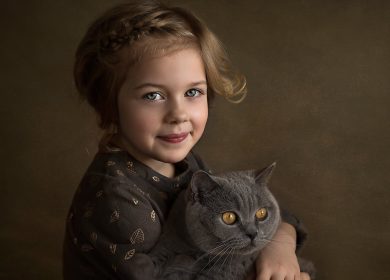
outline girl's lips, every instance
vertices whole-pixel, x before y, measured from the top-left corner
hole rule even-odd
[[[179,134],[171,134],[162,136],[158,136],[158,138],[166,142],[173,143],[179,143],[185,140],[187,137],[189,133],[181,133]]]

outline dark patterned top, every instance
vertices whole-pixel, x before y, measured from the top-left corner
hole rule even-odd
[[[93,279],[139,279],[132,271],[131,267],[145,265],[140,258],[135,257],[137,253],[146,253],[150,251],[157,241],[161,233],[162,227],[170,207],[178,192],[187,186],[193,173],[197,170],[207,170],[201,159],[192,152],[182,161],[175,165],[176,178],[168,178],[154,171],[135,159],[125,151],[118,149],[111,149],[110,151],[98,153],[89,167],[77,190],[72,203],[67,220],[63,252],[63,270],[64,280]],[[298,244],[302,242],[306,234],[298,220],[283,210],[283,220],[295,226],[298,236]],[[142,279],[146,279],[144,274]]]

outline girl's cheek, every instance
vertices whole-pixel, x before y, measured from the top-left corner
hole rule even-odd
[[[206,123],[208,119],[208,110],[206,106],[206,108],[202,107],[197,111],[196,119],[197,118],[200,122],[205,123]]]

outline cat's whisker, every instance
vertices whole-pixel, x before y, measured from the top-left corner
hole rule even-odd
[[[225,251],[226,252],[229,248],[229,246],[225,245],[224,246],[219,252],[220,253],[218,253],[211,258],[209,258],[209,260],[207,264],[199,271],[201,271],[205,270],[210,263],[211,263],[218,257],[217,261],[215,262],[214,263],[208,270],[212,269],[214,266],[219,260]]]
[[[234,257],[235,251],[235,249],[233,249],[231,256],[229,266],[230,272],[232,275],[232,262]]]
[[[213,259],[218,256],[218,259],[215,261],[214,261],[213,265],[209,268],[207,269],[210,270],[211,270],[215,268],[215,267],[221,259],[223,257],[224,257],[226,252],[230,249],[232,248],[229,247],[227,247],[223,249],[220,253],[221,254],[216,255]],[[206,266],[207,268],[207,265]]]
[[[229,246],[234,247],[234,248],[239,249],[245,246],[242,245],[245,245],[246,242],[245,241],[241,239],[234,238],[229,240]]]
[[[210,259],[208,260],[212,261],[216,258],[218,257],[217,262],[221,256],[229,249],[229,246],[227,245],[225,245],[224,248],[223,248],[215,255]]]
[[[222,244],[220,245],[219,245],[209,251],[206,252],[199,257],[197,259],[194,264],[196,264],[202,260],[207,257],[209,257],[209,262],[206,266],[210,263],[210,259],[211,255],[213,255],[212,253],[216,251],[222,247],[227,245],[226,244]],[[224,243],[223,241],[222,243]],[[222,249],[223,251],[223,248]]]
[[[221,265],[220,265],[219,269],[220,271],[221,267],[223,267],[226,261],[230,256],[231,254],[234,250],[234,248],[230,248],[230,251],[227,253],[225,258]]]
[[[197,258],[196,263],[197,263],[206,257],[213,255],[212,253],[216,251],[222,247],[226,245],[224,244],[220,245],[219,245],[209,251],[206,252],[199,257]],[[210,258],[209,259],[210,261]]]
[[[212,255],[212,253],[216,251],[222,247],[226,246],[229,244],[224,244],[226,243],[219,245],[212,249],[207,252],[208,255]]]

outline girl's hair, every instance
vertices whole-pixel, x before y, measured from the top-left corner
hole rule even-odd
[[[81,96],[87,99],[89,103],[99,115],[100,119],[99,126],[106,131],[117,124],[117,95],[126,77],[129,67],[141,61],[143,57],[150,55],[159,56],[189,47],[197,47],[204,62],[208,88],[208,100],[212,100],[215,94],[221,95],[234,102],[240,102],[246,93],[246,81],[245,77],[233,71],[230,62],[224,49],[219,41],[206,25],[190,12],[182,8],[176,7],[170,7],[157,0],[131,1],[117,6],[109,10],[91,24],[76,51],[76,59],[74,67],[74,77],[76,86]]]

